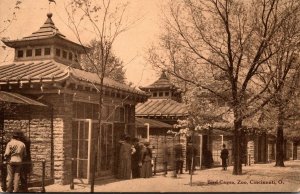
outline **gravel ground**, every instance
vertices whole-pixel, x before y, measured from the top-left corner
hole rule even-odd
[[[232,174],[232,167],[228,167],[228,171],[222,171],[221,168],[215,168],[206,170],[198,171],[193,175],[192,186],[190,184],[190,176],[186,174],[181,175],[177,178],[172,178],[170,171],[167,177],[160,175],[147,179],[117,180],[111,180],[106,182],[99,183],[95,185],[95,192],[300,192],[300,160],[296,161],[289,161],[285,162],[286,167],[274,167],[274,163],[266,164],[257,164],[250,166],[243,167],[243,175],[236,176]],[[75,184],[75,190],[70,190],[68,185],[55,185],[46,186],[46,192],[90,192],[90,185]]]

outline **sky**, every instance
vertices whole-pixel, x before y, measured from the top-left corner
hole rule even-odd
[[[160,13],[162,2],[161,0],[128,0],[129,4],[127,11],[127,17],[131,20],[138,20],[129,30],[121,34],[116,41],[114,46],[114,50],[117,56],[121,58],[124,62],[126,71],[126,77],[128,82],[132,82],[137,86],[145,86],[154,82],[159,77],[159,72],[155,72],[145,59],[147,46],[148,48],[151,43],[157,42],[161,24]],[[53,13],[52,19],[59,30],[63,34],[69,39],[77,42],[73,32],[66,26],[67,20],[67,14],[65,13],[64,6],[67,0],[56,0],[56,5],[52,3],[49,8],[48,0],[23,0],[17,13],[17,18],[9,27],[6,31],[0,34],[0,37],[8,37],[11,39],[20,39],[38,30],[46,20],[46,15],[49,11]],[[0,20],[1,24],[12,15],[14,5],[16,0],[0,0]],[[0,63],[14,60],[13,59],[13,50],[5,48],[5,51],[2,47],[3,45],[1,42],[0,55]],[[81,35],[91,38],[90,35],[84,34]],[[117,1],[124,1],[122,0],[114,0]]]

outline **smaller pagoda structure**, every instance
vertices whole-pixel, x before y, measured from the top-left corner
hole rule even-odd
[[[179,129],[175,129],[173,126],[178,123],[178,119],[186,119],[189,115],[187,107],[184,103],[182,103],[181,91],[178,87],[171,83],[164,70],[157,81],[150,85],[145,87],[140,87],[140,89],[148,93],[150,97],[146,102],[137,104],[136,109],[136,120],[140,123],[137,127],[138,131],[138,135],[144,137],[145,131],[148,130],[148,135],[146,136],[150,141],[150,143],[153,147],[153,154],[156,159],[156,170],[160,172],[163,168],[163,160],[164,156],[163,153],[164,142],[168,145],[171,155],[169,158],[169,169],[174,169],[174,163],[172,162],[174,159],[174,146],[178,144],[182,144],[183,152],[183,156],[185,156],[186,144],[186,137],[181,135],[175,136],[171,133],[168,133],[168,131],[179,131]]]
[[[136,110],[136,115],[137,117],[153,119],[173,125],[176,124],[178,119],[183,119],[188,117],[188,110],[186,105],[182,103],[182,99],[181,92],[180,88],[171,83],[164,70],[159,78],[159,79],[152,84],[144,87],[140,87],[140,89],[146,92],[151,94],[151,96],[145,103],[141,103],[137,105]]]

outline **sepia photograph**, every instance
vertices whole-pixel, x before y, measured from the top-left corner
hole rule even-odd
[[[43,192],[153,192],[157,193],[182,192],[300,192],[300,0],[294,0],[0,0],[0,191],[30,193]]]

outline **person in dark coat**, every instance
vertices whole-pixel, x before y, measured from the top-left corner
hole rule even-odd
[[[134,138],[133,141],[134,153],[133,151],[132,157],[132,161],[131,165],[132,169],[132,178],[140,178],[140,168],[139,164],[141,155],[141,149],[139,144],[139,140],[138,138]]]
[[[227,145],[223,144],[223,148],[221,152],[221,156],[220,156],[222,160],[222,166],[223,170],[227,170],[227,161],[229,153],[227,149],[226,150],[226,146]]]
[[[131,162],[132,146],[130,142],[130,138],[131,139],[128,135],[126,138],[125,136],[125,141],[121,146],[120,150],[119,165],[120,165],[119,167],[118,178],[121,179],[130,179],[131,177]]]
[[[213,160],[212,153],[210,150],[205,149],[203,152],[203,157],[204,155],[203,162],[204,166],[207,168],[211,168],[213,164]]]
[[[167,143],[165,140],[163,147],[162,146],[163,156],[163,167],[164,175],[166,176],[168,172],[167,173],[168,169],[168,165],[170,156],[170,151]]]
[[[120,162],[121,164],[120,159],[121,161],[120,154],[120,150],[125,141],[125,136],[126,138],[125,134],[122,134],[116,145],[116,150],[115,155],[116,159],[115,164],[115,168],[114,172],[119,179],[120,166]]]
[[[178,173],[183,174],[183,148],[182,144],[178,143],[180,144],[176,144],[174,147],[175,157],[175,162],[176,168],[175,170],[177,175]]]
[[[189,144],[188,142],[186,153],[187,165],[187,169],[185,170],[189,171],[189,173],[190,175],[193,171],[194,173],[195,167],[195,161],[197,153],[197,149],[195,148],[191,142]],[[193,166],[192,164],[193,162]]]
[[[140,162],[141,170],[141,178],[148,178],[152,177],[152,163],[151,165],[152,157],[152,149],[150,148],[150,144],[147,140],[145,143],[144,141],[144,145],[141,150],[141,158]]]
[[[20,190],[23,192],[28,192],[28,174],[30,174],[32,170],[31,157],[30,147],[31,143],[30,139],[23,134],[25,133],[22,133],[20,137],[20,141],[22,141],[25,145],[26,152],[26,156],[23,157],[23,162],[27,162],[26,163],[22,165],[21,170],[20,179],[21,185]]]

